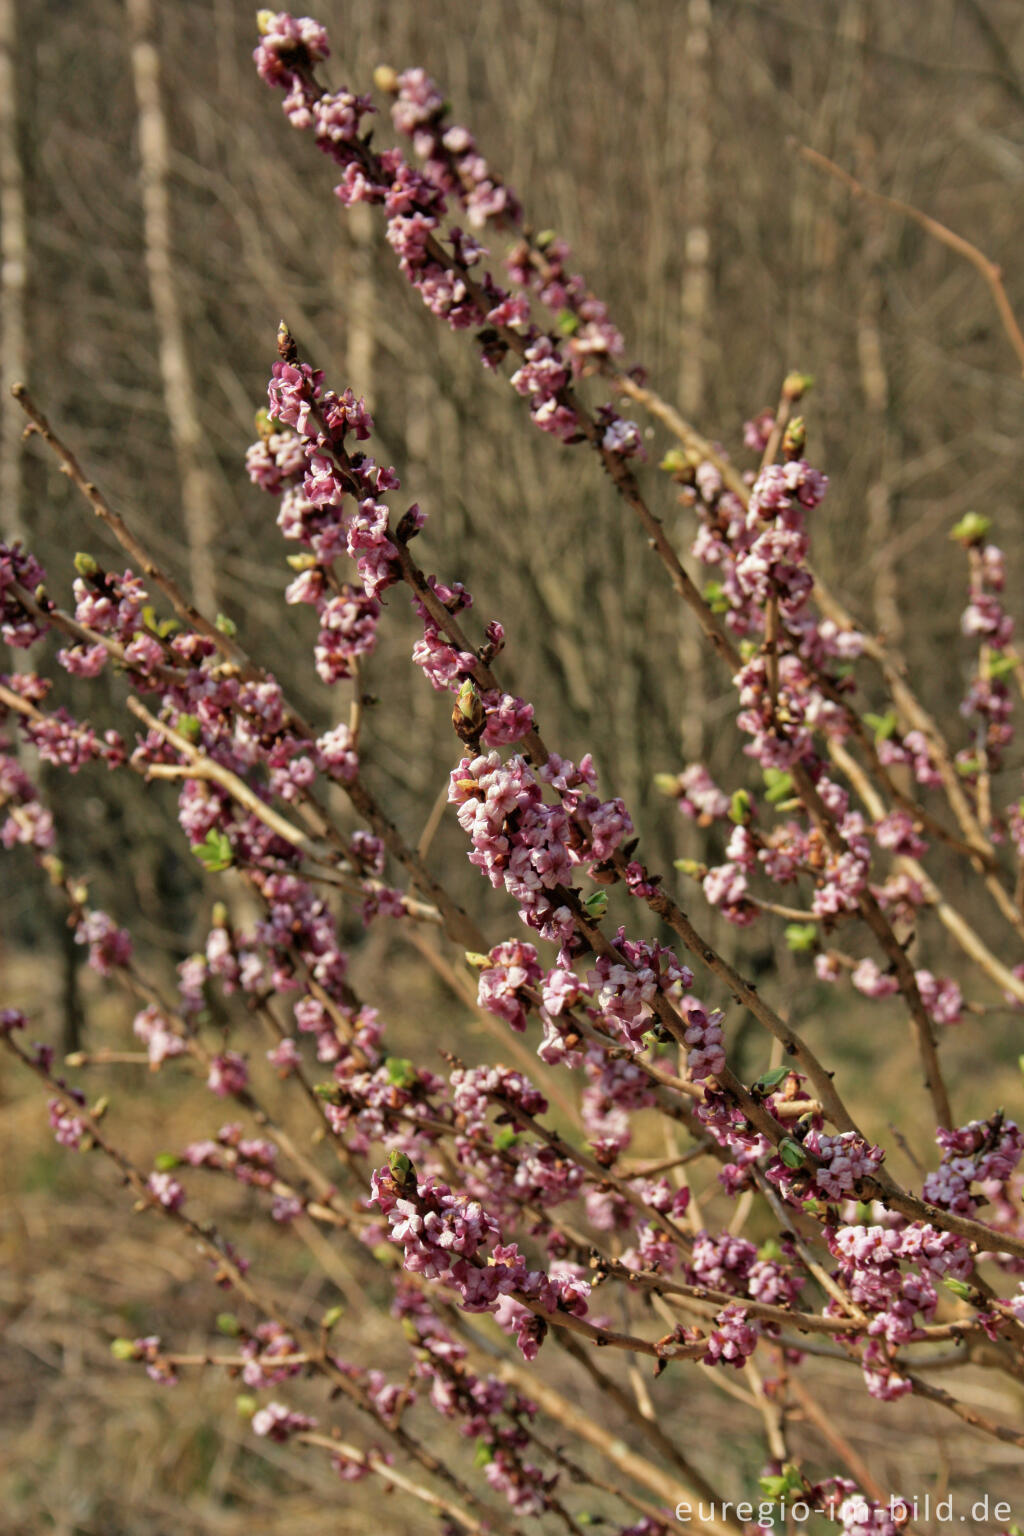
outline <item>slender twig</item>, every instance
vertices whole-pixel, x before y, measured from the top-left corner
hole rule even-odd
[[[981,276],[989,288],[1004,331],[1024,374],[1024,336],[1008,298],[1003,281],[1002,268],[994,262],[975,244],[939,221],[910,204],[866,187],[851,174],[819,151],[793,140],[790,146],[801,160],[840,181],[855,197],[889,209],[914,222],[928,234],[968,261]]]

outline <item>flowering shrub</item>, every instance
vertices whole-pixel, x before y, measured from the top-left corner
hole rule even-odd
[[[133,568],[115,572],[80,554],[67,607],[34,556],[17,544],[0,546],[0,634],[18,652],[48,648],[75,678],[115,673],[133,731],[102,731],[48,704],[51,681],[23,665],[0,678],[2,842],[26,847],[65,896],[75,938],[100,976],[138,999],[133,1028],[153,1072],[200,1071],[212,1099],[200,1140],[139,1166],[14,1009],[0,1015],[2,1043],[45,1084],[57,1142],[113,1161],[140,1202],[200,1247],[243,1312],[234,1353],[195,1361],[154,1335],[115,1341],[115,1355],[169,1386],[193,1363],[236,1373],[254,1434],[323,1449],[342,1478],[376,1477],[439,1513],[445,1530],[579,1529],[580,1497],[609,1492],[620,1536],[669,1531],[676,1501],[706,1500],[708,1531],[770,1528],[773,1500],[802,1498],[847,1531],[893,1529],[880,1484],[789,1459],[784,1429],[787,1396],[823,1351],[883,1403],[913,1394],[1018,1449],[1024,1436],[934,1382],[937,1367],[975,1361],[1019,1376],[1024,1329],[1021,1131],[1002,1109],[961,1125],[942,1070],[942,1036],[990,1008],[1024,1003],[1024,969],[999,957],[1024,937],[1022,806],[1001,790],[1020,675],[1000,553],[973,514],[953,530],[968,563],[963,633],[978,662],[952,741],[923,706],[885,643],[858,627],[812,569],[810,532],[828,480],[805,459],[804,376],[789,375],[778,403],[746,424],[747,471],[684,424],[655,472],[622,399],[678,424],[623,356],[624,340],[556,237],[531,233],[520,204],[422,70],[376,72],[399,146],[374,147],[371,96],[321,84],[329,39],[315,20],[261,11],[256,70],[335,167],[340,204],[378,208],[402,271],[425,305],[508,381],[555,452],[595,452],[678,597],[733,677],[741,752],[724,787],[696,762],[658,778],[683,815],[721,832],[719,864],[678,861],[696,896],[737,927],[781,922],[806,981],[847,989],[847,1005],[882,1042],[898,1005],[909,1021],[938,1148],[917,1146],[921,1177],[899,1182],[836,1072],[696,927],[589,754],[572,762],[541,737],[531,704],[502,683],[503,624],[471,621],[472,594],[418,563],[425,516],[374,450],[374,423],[363,399],[301,355],[285,325],[246,467],[292,547],[287,603],[311,607],[311,664],[323,682],[355,684],[348,720],[311,723],[225,621],[197,611],[108,506],[23,388],[28,419],[121,543]],[[54,821],[28,768],[40,760],[75,773],[88,763],[177,785],[180,829],[214,885],[229,868],[246,884],[260,915],[249,927],[218,900],[204,948],[180,965],[176,992],[155,987],[124,932],[54,855]],[[423,629],[410,657],[434,692],[450,695],[454,763],[446,788],[470,863],[506,901],[506,936],[495,944],[394,825],[364,775],[361,676],[390,612],[407,599]],[[360,1358],[360,1335],[326,1310],[319,1331],[287,1326],[274,1292],[219,1225],[194,1214],[196,1171],[248,1185],[280,1228],[318,1224],[376,1268],[410,1358],[405,1379]],[[384,1020],[349,978],[334,888],[367,925],[381,918],[439,929],[518,1066],[467,1064],[430,1041],[421,1061],[390,1054]],[[769,1431],[758,1513],[746,1522],[622,1383],[622,1353],[664,1375],[732,1368]],[[546,1373],[559,1350],[601,1385],[615,1423],[585,1422]],[[322,1138],[308,1154],[274,1121],[264,1091],[275,1073],[301,1097]],[[765,1071],[750,1083],[730,1063],[730,1037],[744,1008],[766,1033]],[[697,584],[651,508],[669,489],[692,512]],[[990,903],[997,939],[983,939],[925,866],[936,851],[950,892],[973,880]],[[475,1468],[441,1461],[430,1448],[432,1413],[475,1443]],[[287,1400],[296,1378],[317,1377],[328,1389],[315,1416]],[[361,1443],[343,1438],[334,1406],[343,1400],[372,1426]],[[914,954],[956,959],[956,978],[911,959]],[[656,1126],[665,1157],[637,1159]],[[344,796],[359,830],[333,814]]]

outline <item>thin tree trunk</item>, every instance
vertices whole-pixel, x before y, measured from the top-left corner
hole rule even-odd
[[[346,258],[345,288],[341,296],[341,310],[345,320],[346,381],[356,394],[364,395],[372,408],[375,399],[374,388],[375,343],[377,317],[375,272],[374,223],[371,209],[363,204],[350,209],[346,224],[348,236]]]
[[[686,223],[681,294],[680,354],[678,385],[680,408],[685,418],[699,421],[706,407],[706,388],[710,342],[711,254],[711,216],[710,173],[712,153],[711,9],[710,0],[688,0],[686,13],[685,60],[682,100],[676,111],[676,130],[685,136],[686,156],[683,183],[683,207]],[[704,649],[695,625],[685,624],[680,639],[680,663],[686,682],[686,700],[680,724],[683,753],[688,762],[703,760],[707,706]]]
[[[893,512],[889,476],[892,454],[892,441],[890,389],[882,328],[883,290],[882,274],[884,266],[886,241],[884,212],[874,207],[863,208],[865,227],[864,255],[866,272],[858,314],[857,347],[862,391],[869,424],[867,434],[872,450],[872,475],[866,498],[868,545],[875,553],[872,598],[875,622],[890,642],[898,646],[904,634],[893,548]]]
[[[7,539],[25,538],[23,470],[23,415],[11,396],[11,386],[18,381],[27,382],[27,341],[26,308],[28,242],[24,175],[19,143],[17,49],[17,0],[0,0],[0,328],[0,394],[0,526]]]
[[[172,254],[168,138],[160,91],[159,57],[155,41],[154,11],[151,0],[125,0],[132,34],[131,58],[138,113],[141,193],[144,217],[145,258],[159,344],[159,359],[165,404],[179,470],[190,585],[196,606],[210,617],[217,611],[213,540],[216,515],[212,478],[204,458],[203,434],[195,403],[196,391],[189,359]]]

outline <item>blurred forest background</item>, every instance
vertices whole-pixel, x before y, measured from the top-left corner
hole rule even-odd
[[[315,721],[334,722],[349,704],[318,684],[310,664],[311,614],[280,602],[289,575],[273,506],[241,470],[283,317],[332,383],[368,396],[385,453],[430,516],[422,560],[476,593],[480,623],[498,616],[510,635],[503,666],[565,754],[594,751],[606,790],[628,800],[656,867],[701,850],[651,776],[708,754],[713,771],[730,775],[729,680],[699,644],[591,454],[560,451],[534,431],[508,385],[483,375],[472,347],[434,322],[398,274],[379,221],[345,216],[331,193],[331,166],[283,121],[279,101],[253,75],[253,10],[237,1],[8,0],[4,378],[23,376],[96,479],[163,561],[233,620]],[[790,367],[813,373],[808,456],[831,476],[832,490],[816,520],[815,561],[864,618],[904,644],[930,702],[944,713],[961,693],[971,649],[957,637],[966,571],[945,534],[968,507],[989,512],[1015,572],[1021,550],[1019,422],[1024,386],[979,275],[909,222],[867,206],[793,156],[788,139],[812,144],[873,185],[916,204],[977,241],[1006,268],[1011,300],[1024,304],[1018,263],[1024,160],[1024,12],[1011,0],[845,0],[808,7],[739,1],[446,0],[444,6],[329,0],[320,8],[334,45],[329,81],[365,90],[377,62],[427,67],[527,206],[533,226],[562,232],[656,387],[748,467],[742,421],[773,402]],[[62,844],[99,879],[96,898],[141,918],[147,938],[182,951],[197,872],[169,822],[174,798],[132,783],[130,798],[100,770],[60,797]],[[387,696],[367,731],[367,773],[409,836],[425,820],[453,751],[447,713],[406,662],[417,624],[401,602],[367,674],[369,691]],[[73,549],[117,558],[46,455],[24,455],[18,499],[7,462],[3,525],[22,529],[65,597]],[[139,155],[140,109],[152,101],[153,43],[166,128],[170,248],[164,252],[153,212]],[[0,911],[8,943],[44,941],[36,883],[10,881]],[[172,285],[188,373],[166,386],[158,319]],[[679,545],[688,543],[688,520],[653,467],[668,443],[652,440],[646,482]],[[4,398],[6,458],[14,456],[22,415]],[[88,708],[98,690],[62,679],[71,707]],[[10,286],[21,232],[27,283]],[[24,229],[11,228],[20,170]]]
[[[594,751],[604,792],[627,799],[653,868],[702,853],[701,835],[653,790],[653,775],[703,757],[730,786],[741,781],[727,676],[703,650],[591,453],[562,450],[533,430],[508,385],[483,374],[471,344],[439,326],[398,274],[379,221],[338,207],[329,163],[290,128],[251,64],[255,6],[224,0],[0,0],[0,239],[2,243],[0,518],[5,536],[23,535],[67,598],[73,550],[119,559],[49,459],[18,444],[23,422],[6,386],[22,377],[115,506],[208,607],[224,612],[322,730],[347,714],[348,692],[321,687],[311,667],[312,614],[281,604],[289,573],[272,503],[248,483],[242,466],[283,318],[333,386],[366,394],[378,424],[377,451],[431,516],[419,555],[428,569],[471,588],[481,624],[500,617],[509,633],[503,669],[564,755]],[[971,507],[990,515],[1016,581],[1023,555],[1020,424],[1024,384],[979,274],[908,221],[866,205],[795,157],[792,139],[827,153],[867,183],[935,215],[1002,263],[1011,302],[1024,310],[1021,250],[1024,173],[1024,9],[1014,0],[548,0],[321,0],[335,53],[322,73],[334,88],[368,89],[374,65],[425,66],[525,205],[531,224],[560,232],[656,388],[747,468],[742,422],[773,403],[790,368],[812,373],[808,456],[833,482],[815,525],[816,564],[861,618],[903,645],[924,695],[963,745],[954,714],[972,658],[958,631],[967,573],[946,532]],[[62,851],[93,891],[168,967],[190,952],[203,931],[199,873],[174,822],[173,795],[99,772],[52,779]],[[366,777],[414,842],[454,755],[448,711],[406,662],[418,625],[399,599],[365,679],[382,699],[366,729]],[[83,1018],[81,959],[28,861],[7,855],[0,892],[0,962],[26,1001],[48,959],[44,992],[71,1041]],[[691,530],[656,462],[669,444],[657,435],[642,479],[680,548]],[[443,824],[431,856],[469,900],[482,899],[456,829]],[[764,937],[724,933],[702,912],[707,928],[754,972],[776,963]],[[60,674],[57,696],[81,714],[117,679],[82,685]],[[371,932],[363,965],[379,971],[391,941],[386,923]]]

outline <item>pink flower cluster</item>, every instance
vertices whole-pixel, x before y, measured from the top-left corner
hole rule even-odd
[[[863,1359],[867,1386],[871,1395],[889,1400],[910,1391],[912,1385],[891,1366],[890,1355],[897,1347],[920,1337],[918,1314],[929,1320],[934,1316],[938,1302],[937,1282],[948,1276],[962,1281],[971,1273],[973,1262],[969,1246],[963,1238],[921,1223],[901,1227],[844,1226],[829,1234],[829,1246],[839,1265],[839,1277],[852,1300],[872,1317],[867,1329],[869,1340]],[[909,1262],[914,1269],[902,1268]]]
[[[395,148],[376,153],[359,134],[359,118],[370,108],[367,100],[346,91],[332,97],[314,82],[310,65],[327,54],[327,40],[315,23],[298,22],[284,13],[267,21],[255,57],[262,79],[286,91],[284,110],[295,128],[314,129],[318,144],[342,169],[336,194],[346,207],[361,202],[382,206],[387,217],[386,238],[399,259],[400,269],[433,313],[454,329],[481,327],[481,357],[486,366],[498,366],[514,335],[524,349],[524,361],[511,382],[530,401],[531,418],[540,429],[568,442],[582,436],[580,412],[566,391],[570,369],[581,370],[592,357],[608,357],[621,349],[621,337],[608,320],[606,308],[563,268],[568,249],[553,241],[543,241],[545,249],[520,249],[508,262],[509,275],[527,291],[534,290],[568,320],[571,360],[564,359],[559,342],[530,323],[529,297],[506,290],[479,264],[485,252],[473,237],[454,225],[447,232],[448,248],[442,244],[442,224],[450,202],[461,205],[473,228],[520,219],[517,201],[480,154],[468,129],[444,123],[445,104],[433,81],[420,69],[395,77],[392,115],[397,130],[409,137],[423,164],[418,170]],[[605,406],[599,416],[597,443],[607,453],[624,458],[643,452],[638,429]]]
[[[939,1168],[926,1176],[922,1191],[925,1199],[942,1209],[983,1221],[993,1229],[993,1250],[998,1253],[998,1233],[1005,1232],[1019,1237],[1024,1228],[1020,1210],[1021,1196],[1020,1180],[1016,1176],[1024,1150],[1024,1136],[1017,1125],[999,1112],[987,1121],[972,1121],[956,1129],[938,1129],[936,1138],[943,1155]],[[1022,1261],[999,1254],[1003,1267],[1019,1271],[1024,1268]]]
[[[371,1200],[388,1220],[391,1240],[404,1248],[404,1267],[429,1279],[441,1279],[457,1291],[464,1311],[494,1313],[502,1327],[514,1332],[525,1358],[534,1358],[545,1328],[541,1314],[553,1315],[559,1309],[584,1317],[590,1287],[576,1276],[530,1268],[515,1244],[502,1245],[498,1224],[480,1202],[455,1193],[430,1176],[417,1179],[407,1158],[392,1156],[392,1167],[375,1170],[371,1180]]]

